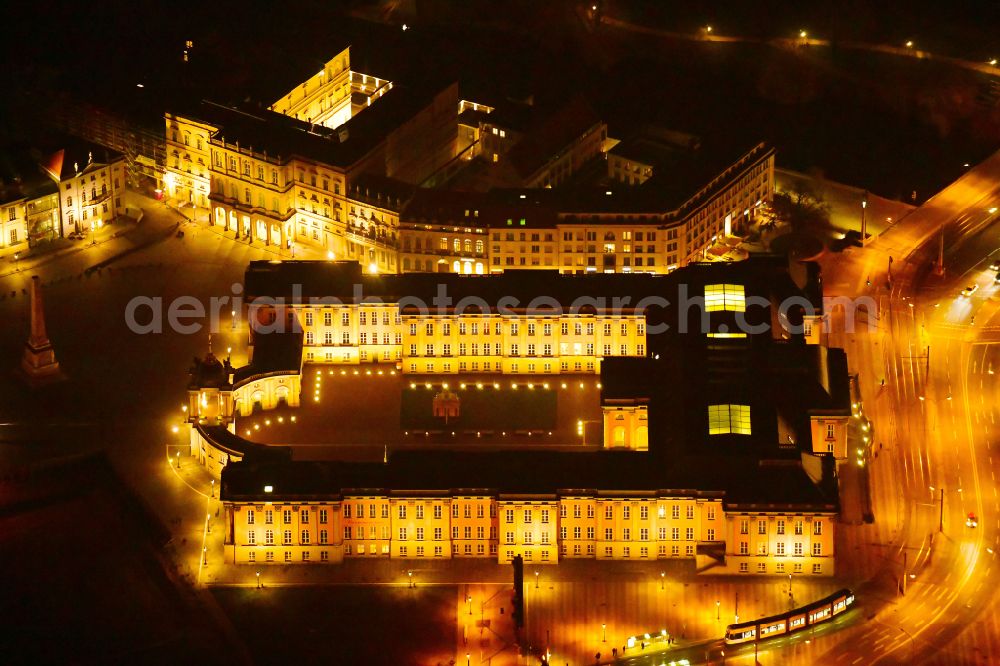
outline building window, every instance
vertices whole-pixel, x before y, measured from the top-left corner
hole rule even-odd
[[[709,435],[726,434],[732,434],[751,435],[750,408],[746,405],[722,404],[724,405],[708,405]]]
[[[722,311],[745,312],[745,291],[743,285],[725,284],[711,284],[705,286],[705,308],[707,312]]]

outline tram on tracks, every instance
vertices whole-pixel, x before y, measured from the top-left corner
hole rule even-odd
[[[725,643],[731,645],[739,644],[758,640],[763,640],[791,634],[828,621],[850,609],[855,604],[855,595],[850,589],[843,589],[827,597],[788,612],[751,621],[728,625],[725,634]]]

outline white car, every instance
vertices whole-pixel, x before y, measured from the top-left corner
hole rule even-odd
[[[977,527],[978,523],[977,516],[973,513],[969,513],[967,517],[966,524],[967,527],[973,528]]]
[[[978,289],[980,285],[976,284],[968,286],[960,292],[960,296],[968,298],[971,297]]]

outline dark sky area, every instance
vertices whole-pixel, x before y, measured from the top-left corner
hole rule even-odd
[[[931,62],[880,55],[872,56],[841,48],[790,51],[760,44],[722,45],[667,40],[589,26],[573,2],[416,0],[396,2],[175,2],[171,3],[109,2],[70,3],[42,0],[5,8],[5,89],[20,93],[9,97],[0,139],[17,138],[24,119],[35,120],[36,95],[69,94],[60,103],[86,99],[142,115],[154,123],[167,105],[184,95],[239,102],[271,79],[306,71],[347,43],[364,44],[354,61],[359,70],[411,83],[427,77],[460,78],[471,96],[561,98],[581,89],[615,129],[649,121],[735,144],[764,139],[777,145],[779,165],[818,172],[898,198],[917,189],[921,198],[957,175],[963,163],[980,160],[1000,145],[999,89],[991,77]],[[800,29],[839,41],[899,45],[909,39],[933,52],[981,62],[1000,55],[1000,2],[787,2],[774,0],[691,3],[606,0],[598,3],[608,16],[672,32],[691,34],[709,22],[717,33],[764,39],[794,35]],[[345,20],[348,11],[385,21],[381,26]],[[194,40],[191,66],[180,63],[185,41]],[[404,20],[417,28],[405,34],[398,27]]]

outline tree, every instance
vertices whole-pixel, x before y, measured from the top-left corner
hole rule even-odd
[[[804,186],[797,189],[775,193],[771,206],[776,221],[786,223],[796,232],[810,228],[825,227],[829,225],[830,217],[830,206],[821,197]]]

